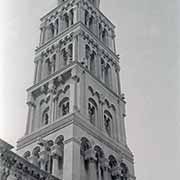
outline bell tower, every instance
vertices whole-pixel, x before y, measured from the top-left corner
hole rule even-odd
[[[28,94],[27,103],[29,109],[25,135],[17,142],[17,149],[19,154],[39,168],[62,180],[135,180],[134,169],[134,160],[133,155],[129,149],[126,142],[125,121],[126,114],[125,109],[125,97],[121,90],[119,57],[116,53],[115,40],[115,27],[109,19],[103,15],[99,8],[100,0],[57,0],[57,7],[41,18],[40,33],[40,40],[39,45],[35,52],[34,65],[35,63],[34,84],[27,91]]]

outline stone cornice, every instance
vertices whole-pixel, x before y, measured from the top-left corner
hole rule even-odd
[[[61,119],[48,126],[41,129],[35,132],[28,136],[26,136],[21,139],[17,142],[17,150],[19,150],[37,141],[38,137],[42,137],[43,138],[53,133],[70,125],[75,125],[83,129],[84,130],[93,137],[107,145],[108,147],[112,149],[117,153],[124,157],[129,161],[133,163],[133,155],[127,146],[124,145],[119,142],[117,142],[113,139],[107,136],[98,129],[93,126],[89,123],[88,124],[88,119],[79,113],[73,113],[65,117],[64,117]],[[74,138],[72,139],[78,143],[79,139],[75,140]],[[65,143],[68,143],[69,141],[70,140],[66,140]]]
[[[42,128],[38,130],[27,136],[22,137],[22,138],[17,141],[17,150],[19,150],[26,146],[27,146],[37,141],[38,138],[40,137],[44,138],[44,137],[53,133],[68,126],[72,124],[73,120],[73,114],[70,114],[65,117],[61,118],[58,120],[54,122],[48,126]]]
[[[119,56],[114,53],[116,52],[114,52],[102,42],[100,40],[96,35],[92,32],[81,22],[77,22],[77,23],[73,25],[69,28],[64,31],[57,36],[48,41],[39,47],[35,50],[35,55],[40,55],[38,54],[43,52],[41,51],[43,51],[47,48],[51,46],[55,43],[59,43],[57,41],[62,39],[63,38],[68,34],[71,33],[75,33],[75,34],[77,33],[73,31],[77,30],[82,31],[83,29],[84,33],[85,33],[92,37],[96,42],[96,43],[104,49],[104,51],[108,51],[106,52],[111,55],[113,59],[112,59],[117,65],[119,62]]]
[[[33,91],[44,85],[52,80],[53,80],[62,74],[67,72],[71,70],[73,67],[74,66],[76,65],[76,62],[74,62],[69,65],[65,67],[54,73],[48,77],[42,80],[38,83],[34,85],[27,89],[28,93],[30,91]]]

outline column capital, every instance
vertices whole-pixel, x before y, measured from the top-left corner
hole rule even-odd
[[[96,152],[92,149],[88,149],[90,150],[85,151],[85,160],[94,161],[98,160],[97,159],[96,156]]]

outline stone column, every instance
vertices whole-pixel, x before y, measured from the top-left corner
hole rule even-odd
[[[99,105],[99,119],[100,125],[99,123],[100,129],[104,131],[104,116],[103,109],[104,101],[104,97],[105,96],[101,95],[99,103],[100,107]]]
[[[63,171],[63,167],[61,170],[59,166],[60,165],[59,163],[61,162],[59,162],[61,158],[62,162],[63,162],[64,147],[61,146],[57,144],[55,144],[52,148],[52,152],[51,152],[53,160],[53,164],[52,175],[54,175],[54,176],[59,178],[62,179]]]
[[[49,106],[50,110],[50,123],[53,123],[54,117],[54,110],[55,106],[54,105],[53,98],[55,91],[54,82],[52,81],[50,82],[49,83],[48,92],[50,95],[50,103],[49,101],[50,108]]]
[[[78,22],[78,9],[77,11],[78,7],[76,6],[73,10],[74,17],[73,18],[74,24]]]
[[[95,153],[96,152],[92,149],[90,149],[86,151],[85,154],[85,160],[88,160],[89,162],[89,170],[88,174],[89,176],[89,180],[96,180],[98,179],[97,172],[97,167],[96,163],[97,159]]]
[[[33,130],[34,129],[33,125],[34,117],[35,106],[34,99],[31,93],[29,94],[28,95],[28,99],[27,104],[29,109],[28,112],[28,117],[26,126],[26,130],[25,135],[26,135],[30,134]]]
[[[84,25],[85,23],[85,7],[84,9],[83,5],[81,1],[78,5],[78,21],[81,21]]]
[[[86,117],[87,115],[86,111],[87,109],[87,100],[86,96],[87,98],[86,93],[86,73],[84,70],[81,74],[81,76],[80,80],[81,78],[80,83],[80,95],[81,95],[79,99],[80,101],[80,109],[82,114]]]
[[[65,141],[64,152],[64,159],[63,176],[62,180],[80,180],[81,169],[80,164],[80,143],[76,140],[72,138],[68,140],[67,143]]]
[[[38,83],[41,79],[41,75],[42,71],[41,73],[42,69],[42,62],[43,58],[41,54],[39,55],[35,58],[36,68],[35,74],[34,83]]]
[[[78,61],[81,62],[85,62],[85,41],[83,39],[83,33],[81,33],[83,32],[79,33],[78,42]]]
[[[40,28],[41,33],[40,36],[40,47],[45,41],[45,30],[46,32],[45,24],[43,23]]]
[[[115,68],[116,76],[117,82],[116,80],[118,89],[118,94],[121,95],[121,87],[120,80],[120,76],[118,75],[120,75],[119,71],[120,73],[120,68],[118,66],[117,64]]]
[[[63,30],[63,15],[61,13],[59,16],[59,32],[61,33]]]
[[[104,157],[101,161],[101,167],[103,170],[104,175],[104,179],[102,180],[109,180],[109,161],[105,158]]]
[[[77,110],[78,109],[77,98],[77,84],[79,81],[79,79],[77,75],[77,74],[76,70],[77,71],[74,67],[74,69],[72,69],[71,76],[72,80],[71,78],[70,91],[70,112],[73,112]]]
[[[73,55],[72,60],[74,61],[78,61],[78,34],[76,34],[75,36],[74,34],[73,41],[73,50],[72,51]]]
[[[34,80],[34,84],[38,83],[37,82],[38,76],[37,78],[38,74],[38,61],[33,62],[35,63],[35,69]]]

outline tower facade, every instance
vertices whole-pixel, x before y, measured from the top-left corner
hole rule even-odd
[[[41,31],[39,47],[35,51],[35,65],[34,84],[27,90],[28,94],[27,104],[29,109],[25,136],[18,141],[17,146],[18,153],[30,162],[39,168],[51,174],[59,179],[68,180],[135,180],[134,169],[133,156],[127,145],[125,129],[125,98],[121,91],[119,72],[120,74],[119,58],[116,53],[115,40],[115,27],[107,17],[105,17],[99,9],[100,0],[57,0],[57,7],[41,18]]]

